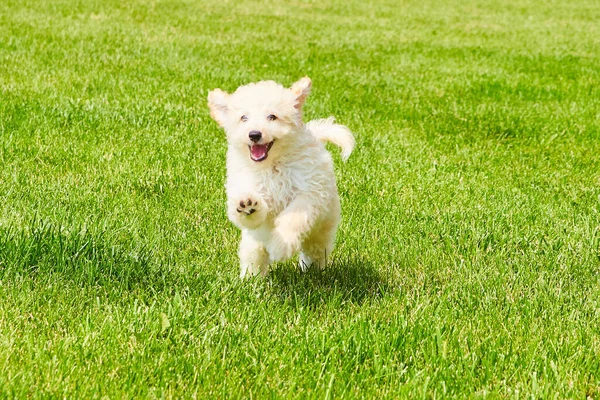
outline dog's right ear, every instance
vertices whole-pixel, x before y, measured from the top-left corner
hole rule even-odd
[[[219,125],[223,127],[225,123],[227,116],[228,109],[227,102],[229,95],[225,92],[219,89],[215,89],[210,91],[208,95],[208,104],[210,111],[211,116]]]

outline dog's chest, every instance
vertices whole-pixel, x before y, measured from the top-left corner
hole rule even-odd
[[[295,172],[293,169],[286,168],[279,166],[275,166],[261,174],[258,180],[259,191],[269,206],[270,212],[278,215],[299,193],[306,189],[307,183],[307,177]]]

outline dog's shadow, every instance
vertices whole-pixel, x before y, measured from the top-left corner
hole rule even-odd
[[[341,260],[335,260],[323,270],[312,266],[305,272],[300,272],[299,268],[288,264],[280,266],[271,272],[269,280],[273,291],[282,301],[291,303],[295,306],[314,307],[321,305],[345,305],[349,303],[359,304],[368,299],[382,298],[390,289],[389,280],[376,270],[370,262],[362,259],[355,259]]]

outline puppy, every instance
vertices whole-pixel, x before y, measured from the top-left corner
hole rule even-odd
[[[323,269],[333,248],[341,211],[331,156],[323,143],[328,141],[341,147],[343,160],[348,158],[355,144],[353,134],[344,126],[335,124],[333,118],[317,120],[304,124],[302,120],[302,108],[311,88],[311,80],[306,76],[287,89],[272,81],[263,81],[242,86],[230,95],[217,88],[209,93],[208,102],[211,117],[225,130],[228,142],[226,187],[228,218],[242,230],[239,252],[241,267],[240,276],[268,274],[270,263],[289,259],[300,251],[300,266],[303,271],[314,263]]]

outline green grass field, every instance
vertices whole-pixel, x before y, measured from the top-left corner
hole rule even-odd
[[[24,1],[0,1],[0,397],[23,398],[485,398],[600,398],[600,39],[600,5],[596,0],[508,1],[310,1]],[[313,79],[313,92],[304,111],[307,119],[333,116],[356,132],[357,148],[346,164],[333,147],[344,217],[331,267],[301,274],[294,262],[280,263],[267,279],[238,280],[238,232],[225,215],[225,138],[208,114],[205,95],[216,86],[228,91],[248,82],[271,78],[288,85],[306,74]]]

